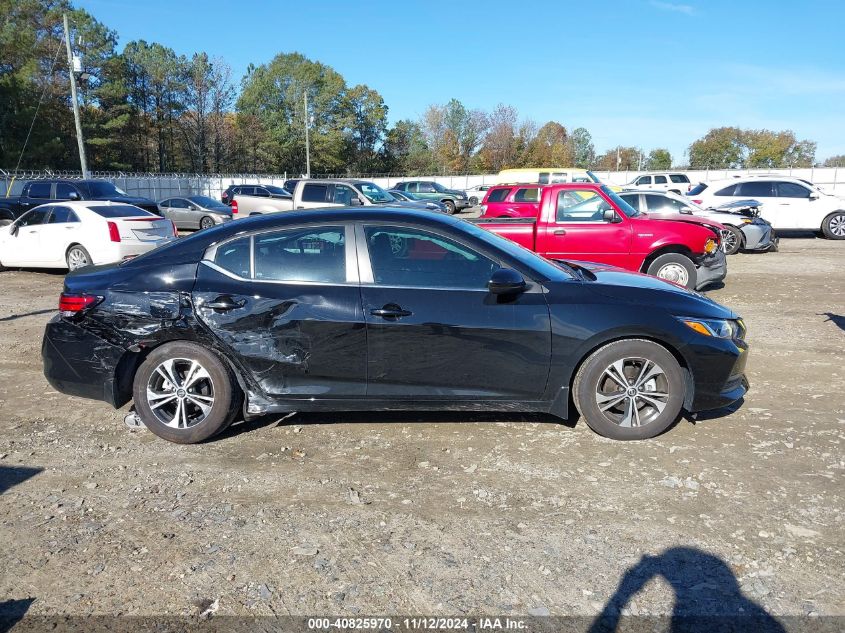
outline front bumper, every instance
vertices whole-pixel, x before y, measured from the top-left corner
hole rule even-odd
[[[744,236],[744,242],[743,249],[750,251],[767,251],[777,248],[778,239],[771,225],[767,223],[761,224],[750,223],[741,226],[741,230]]]
[[[750,387],[745,371],[749,347],[745,341],[720,339],[706,341],[692,350],[694,355],[690,367],[694,384],[694,395],[692,401],[687,407],[690,412],[721,408],[729,405],[744,397]]]
[[[727,259],[725,254],[720,248],[713,254],[709,255],[705,255],[696,260],[697,280],[695,289],[699,290],[715,283],[718,283],[724,280],[727,274]]]
[[[468,208],[472,206],[471,205],[469,201],[469,199],[455,199],[454,203],[457,210]]]

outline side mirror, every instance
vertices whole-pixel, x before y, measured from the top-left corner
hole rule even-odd
[[[512,269],[506,268],[500,268],[494,272],[488,284],[488,289],[492,294],[501,295],[510,295],[522,293],[527,289],[527,283],[520,273]]]
[[[820,195],[816,192],[810,192],[810,193],[808,197],[810,200],[814,200],[819,199]]]
[[[350,200],[350,206],[363,206],[363,202],[360,197],[356,196],[352,196]]]
[[[70,192],[69,191],[68,199],[72,201],[76,201],[80,200],[80,197],[78,193],[74,191]]]
[[[11,225],[9,232],[11,236],[15,236],[18,234],[19,230],[19,224],[15,223]]]
[[[693,214],[693,210],[689,207],[683,207],[680,209],[680,213],[683,214]]]
[[[603,213],[603,221],[605,222],[614,223],[621,222],[621,220],[613,209],[606,209]]]

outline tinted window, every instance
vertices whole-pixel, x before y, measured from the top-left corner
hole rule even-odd
[[[254,195],[258,197],[270,197],[270,194],[268,190],[262,187],[256,187],[255,190]]]
[[[68,200],[72,198],[71,194],[75,194],[75,199],[81,199],[77,188],[70,184],[66,183],[56,183],[56,199],[61,200]]]
[[[308,228],[290,229],[254,236],[254,278],[263,280],[344,283],[346,279],[344,227],[310,227]]]
[[[280,187],[274,186],[266,186],[265,189],[269,192],[274,195],[284,196],[286,197],[291,195],[287,190]]]
[[[549,184],[549,173],[547,172],[540,172],[538,175],[538,183],[541,184]]]
[[[645,195],[647,210],[649,212],[680,212],[680,209],[686,206],[681,202],[664,196],[652,195]]]
[[[127,195],[126,192],[109,182],[95,181],[88,181],[85,185],[88,189],[92,197],[97,198],[103,198],[123,196]]]
[[[437,193],[433,183],[423,182],[418,184],[417,192],[422,193]]]
[[[623,193],[618,195],[633,208],[639,211],[640,209],[639,203],[640,195],[638,194],[629,194]]]
[[[493,272],[499,268],[498,263],[454,241],[420,229],[397,227],[366,227],[365,231],[375,283],[388,286],[438,288],[447,289],[459,288],[485,289]]]
[[[699,183],[691,189],[688,193],[689,196],[697,195],[701,193],[709,187],[704,183]]]
[[[603,211],[612,208],[607,201],[592,190],[581,190],[570,189],[559,191],[557,199],[556,218],[557,222],[603,222]]]
[[[514,196],[514,202],[531,202],[529,203],[537,202],[539,197],[539,189],[534,187],[530,188],[519,188]]]
[[[206,196],[192,196],[187,199],[198,205],[208,208],[227,208],[222,203],[216,200]]]
[[[734,195],[757,197],[769,197],[774,195],[771,181],[752,181],[739,184],[738,190]]]
[[[250,277],[250,237],[243,237],[224,244],[218,247],[214,260],[216,264],[236,275],[246,278]]]
[[[309,184],[304,185],[302,193],[302,201],[307,202],[326,202],[328,186],[321,184]]]
[[[492,189],[489,193],[487,200],[487,202],[499,202],[503,201],[507,197],[511,190],[511,188],[501,188],[497,189]]]
[[[787,182],[777,182],[776,185],[777,194],[779,197],[802,198],[808,198],[810,194],[810,190],[803,186],[795,183]]]
[[[636,182],[636,184],[641,185],[647,185],[651,184],[652,178],[651,176],[641,176]]]
[[[44,224],[44,223],[50,210],[49,206],[44,208],[35,209],[25,214],[18,220],[17,225],[20,226],[32,226]]]
[[[739,185],[733,184],[714,193],[715,196],[732,196]],[[695,195],[697,187],[690,191],[690,195]]]
[[[563,172],[553,172],[550,177],[550,184],[563,183],[567,183],[567,173]],[[588,182],[587,178],[580,181],[583,182]],[[573,182],[576,182],[575,178],[573,178]]]
[[[170,207],[171,202],[172,201],[168,199],[160,202],[159,205],[163,207]]]
[[[51,193],[51,184],[46,182],[35,182],[29,184],[29,190],[27,195],[32,198],[45,199],[50,199]]]
[[[114,205],[91,206],[86,208],[105,218],[139,217],[144,216],[149,216],[153,218],[159,217],[153,214],[132,205],[118,204]]]
[[[664,176],[655,176],[654,179],[655,184],[666,184],[668,179]]]
[[[187,200],[179,198],[175,198],[170,201],[171,202],[170,207],[180,209],[187,209],[189,205]]]
[[[669,176],[672,183],[689,183],[690,181],[686,175],[678,174],[673,174]]]
[[[353,196],[357,196],[357,193],[349,187],[344,185],[334,185],[334,192],[333,203],[340,204],[346,206],[351,205],[351,200]]]
[[[79,220],[75,213],[70,208],[62,206],[54,206],[48,222],[50,224],[72,223],[79,222]]]

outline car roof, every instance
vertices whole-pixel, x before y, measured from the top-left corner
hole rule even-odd
[[[709,186],[713,186],[717,184],[726,184],[753,181],[763,179],[799,183],[806,185],[808,182],[799,178],[791,176],[785,176],[774,174],[757,174],[753,175],[739,176],[714,180],[709,180],[703,183]],[[814,183],[812,186],[816,186]]]

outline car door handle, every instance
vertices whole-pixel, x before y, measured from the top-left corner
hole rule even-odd
[[[554,230],[553,233],[555,235],[565,235],[566,233],[567,232],[563,229],[556,229],[558,230]]]
[[[389,304],[379,309],[373,309],[370,311],[371,315],[389,319],[409,316],[413,315],[411,311],[405,310],[393,304]]]
[[[234,300],[231,296],[226,295],[218,297],[212,301],[205,304],[204,306],[215,310],[226,311],[242,307],[246,304],[245,300]]]

